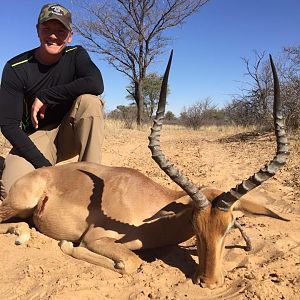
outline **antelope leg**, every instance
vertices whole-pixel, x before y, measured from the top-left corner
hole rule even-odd
[[[72,242],[71,242],[63,240],[59,242],[59,245],[62,251],[66,254],[71,256],[76,259],[82,260],[87,262],[93,264],[112,270],[117,272],[122,273],[122,270],[117,269],[113,260],[106,257],[98,254],[82,246],[74,247]]]
[[[250,238],[243,229],[241,225],[236,221],[238,220],[234,220],[234,222],[233,226],[238,229],[239,229],[240,232],[246,243],[246,246],[244,247],[245,251],[251,251],[252,249],[251,239]]]
[[[95,253],[102,255],[114,261],[115,265],[115,268],[125,273],[129,274],[135,272],[141,265],[143,261],[132,251],[124,245],[120,243],[115,242],[115,240],[111,238],[107,237],[100,237],[102,238],[92,240],[90,239],[84,241],[84,246]]]
[[[17,245],[20,245],[26,243],[30,238],[30,229],[27,223],[23,222],[18,222],[20,223],[6,223],[0,224],[0,234],[4,234],[8,233],[15,234],[17,237],[15,241],[16,246]]]
[[[113,239],[107,238],[100,238],[100,239],[92,241],[81,243],[81,245],[77,247],[73,247],[73,243],[66,241],[61,241],[59,245],[64,253],[81,260],[110,269],[117,272],[122,274],[127,273],[131,273],[135,271],[141,266],[142,260],[133,252],[123,245],[118,243],[115,243]]]

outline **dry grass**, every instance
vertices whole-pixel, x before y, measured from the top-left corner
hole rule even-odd
[[[165,136],[168,132],[172,132],[176,131],[184,133],[184,132],[189,133],[197,132],[198,131],[202,132],[206,132],[212,135],[215,132],[222,133],[223,136],[234,135],[239,133],[248,132],[254,131],[256,128],[252,126],[247,127],[235,126],[212,126],[202,127],[197,130],[185,127],[181,125],[173,125],[165,124],[162,129]],[[114,136],[119,134],[120,131],[125,132],[129,135],[131,131],[139,131],[143,133],[150,134],[150,128],[152,124],[144,124],[138,128],[136,124],[133,125],[133,128],[130,129],[126,128],[126,124],[123,121],[110,119],[105,119],[105,135],[107,140],[109,141],[109,136],[112,135]],[[0,155],[5,156],[10,151],[11,147],[10,143],[8,142],[0,132]]]
[[[163,131],[189,131],[196,132],[194,131],[209,132],[221,132],[225,134],[231,135],[244,132],[249,132],[257,130],[257,127],[253,126],[247,126],[245,127],[233,125],[213,126],[204,126],[196,130],[180,125],[174,125],[164,124],[163,127]],[[106,119],[105,122],[105,127],[107,131],[113,131],[125,129],[128,129],[123,121],[119,120],[110,119]],[[152,124],[145,124],[141,126],[138,128],[136,124],[133,124],[132,130],[149,131]]]

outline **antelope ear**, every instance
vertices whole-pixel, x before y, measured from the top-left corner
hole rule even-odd
[[[285,221],[290,221],[290,220],[283,217],[273,211],[269,209],[265,206],[256,202],[253,200],[247,197],[243,197],[239,199],[234,206],[234,210],[246,211],[246,212],[257,215],[263,215],[271,217],[277,219]]]

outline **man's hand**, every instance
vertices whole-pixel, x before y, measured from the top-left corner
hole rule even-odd
[[[40,114],[40,118],[43,119],[45,115],[45,111],[47,107],[47,105],[43,103],[36,97],[34,102],[33,103],[31,110],[31,120],[34,127],[36,130],[38,127],[38,121],[37,117],[38,113]]]

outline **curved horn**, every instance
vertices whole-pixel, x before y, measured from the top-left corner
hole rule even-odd
[[[213,200],[212,205],[220,209],[225,210],[229,210],[232,205],[242,196],[263,183],[265,181],[274,176],[277,171],[286,163],[287,158],[289,154],[288,149],[288,143],[287,138],[284,127],[284,122],[282,112],[282,104],[280,96],[280,89],[279,82],[276,70],[271,55],[270,56],[270,62],[272,70],[274,83],[274,96],[273,113],[275,134],[276,138],[277,146],[276,154],[272,161],[271,161],[262,168],[259,171],[242,182],[228,192],[222,194]]]
[[[165,156],[162,152],[160,148],[160,133],[162,126],[165,111],[168,79],[172,58],[173,54],[173,50],[172,50],[165,73],[163,78],[158,107],[155,118],[153,124],[151,128],[151,133],[149,136],[149,144],[148,146],[150,149],[154,160],[165,173],[177,184],[190,196],[199,209],[203,209],[209,205],[209,202],[202,192],[200,192],[199,188],[195,185],[185,176],[172,164],[167,160]]]

